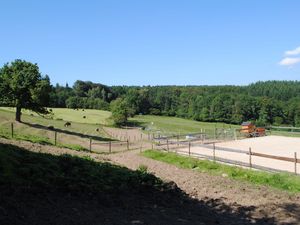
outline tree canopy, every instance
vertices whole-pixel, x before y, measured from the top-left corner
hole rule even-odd
[[[21,120],[21,109],[23,108],[32,110],[39,113],[47,113],[47,111],[44,107],[48,105],[49,99],[50,85],[50,81],[48,76],[44,76],[44,77],[40,74],[38,65],[22,60],[18,59],[10,63],[5,64],[0,70],[0,100],[1,104],[9,106],[16,107],[16,120],[20,122]]]
[[[112,100],[111,106],[112,118],[114,122],[115,125],[118,126],[124,125],[127,123],[128,117],[130,117],[134,115],[134,111],[132,107],[129,105],[126,99],[119,98],[113,101]]]
[[[145,114],[174,116],[192,119],[202,121],[223,122],[239,124],[243,121],[251,120],[262,125],[273,124],[278,125],[283,124],[295,126],[300,126],[300,82],[296,81],[275,81],[259,82],[245,86],[141,86],[115,86],[109,87],[102,84],[96,84],[91,82],[77,81],[72,88],[59,86],[53,87],[51,94],[51,106],[56,107],[69,107],[103,109],[107,110],[112,101],[121,97],[135,114]]]
[[[193,119],[200,121],[223,122],[239,124],[241,122],[250,120],[258,124],[263,125],[273,124],[278,125],[282,124],[296,126],[300,126],[300,81],[270,81],[253,83],[247,86],[234,86],[230,85],[216,86],[110,86],[93,83],[89,81],[76,81],[73,88],[60,86],[53,87],[51,94],[51,106],[56,107],[85,108],[101,109],[108,110],[116,99],[121,98],[131,110],[131,114],[145,114],[174,116]]]

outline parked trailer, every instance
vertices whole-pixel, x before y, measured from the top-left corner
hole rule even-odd
[[[241,124],[242,128],[241,130],[240,128],[240,132],[244,134],[247,137],[259,137],[264,136],[266,135],[265,128],[263,127],[256,127],[253,123],[249,122],[244,122]]]

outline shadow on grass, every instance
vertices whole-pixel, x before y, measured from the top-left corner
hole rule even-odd
[[[30,152],[25,149],[12,145],[0,144],[0,224],[40,224],[146,224],[162,224],[166,225],[189,224],[253,224],[248,217],[256,208],[226,205],[221,199],[208,199],[201,201],[190,198],[173,183],[165,183],[157,177],[142,170],[133,171],[126,168],[103,162],[95,162],[87,158],[80,158],[67,155],[57,156]],[[255,219],[254,224],[275,224],[274,218]]]
[[[63,133],[65,134],[77,136],[83,138],[90,138],[94,140],[101,141],[113,141],[113,139],[101,137],[102,136],[89,135],[76,132],[68,130],[56,128],[53,128],[52,131],[56,131],[59,133]],[[27,122],[21,122],[26,125],[34,128],[41,129],[49,131],[51,131],[47,126],[42,125],[38,124],[34,124]]]
[[[131,119],[126,122],[126,126],[129,127],[135,128],[140,127],[145,128],[146,124],[147,123],[141,122],[140,121],[133,119]]]

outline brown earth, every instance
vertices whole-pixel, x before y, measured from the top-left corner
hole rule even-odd
[[[168,182],[172,181],[170,191],[156,192],[151,189],[139,192],[134,191],[117,196],[95,196],[88,193],[76,193],[52,192],[48,190],[31,191],[27,189],[10,194],[10,190],[0,189],[0,224],[171,224],[300,224],[300,194],[292,195],[282,191],[232,180],[225,177],[219,177],[180,168],[140,156],[137,151],[132,151],[104,156],[94,153],[78,152],[66,149],[20,141],[15,141],[0,139],[1,143],[13,144],[34,152],[48,153],[56,155],[67,154],[82,156],[89,156],[99,162],[108,161],[125,166],[131,169],[135,169],[142,165],[148,166],[148,171]]]

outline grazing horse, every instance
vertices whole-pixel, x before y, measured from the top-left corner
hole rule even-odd
[[[71,125],[71,123],[69,122],[67,122],[63,125],[66,127],[72,126]]]

